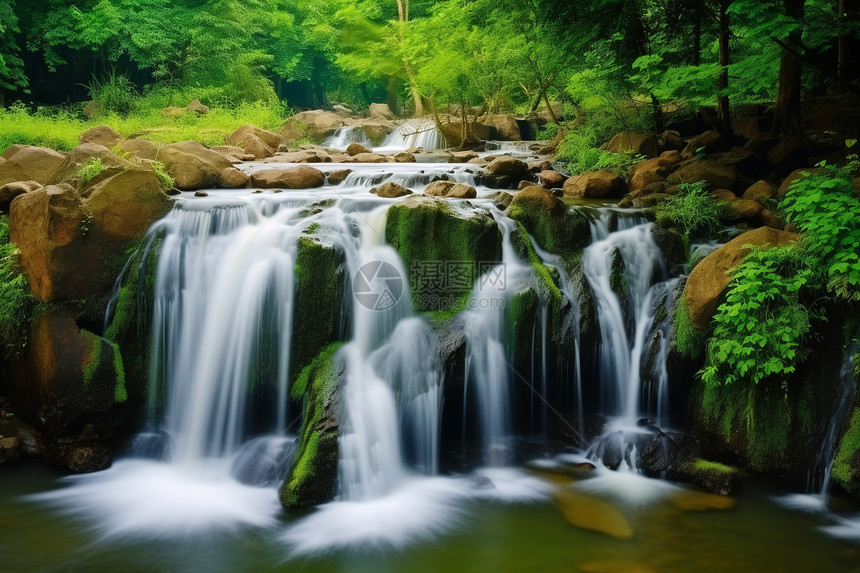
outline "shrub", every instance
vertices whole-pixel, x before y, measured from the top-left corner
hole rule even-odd
[[[170,189],[174,187],[175,183],[175,179],[168,173],[166,167],[163,163],[159,162],[153,162],[151,165],[159,181],[165,189]]]
[[[16,264],[16,246],[9,243],[8,220],[6,216],[0,215],[0,356],[10,358],[19,354],[26,345],[28,328],[32,311],[35,305],[35,299],[31,296],[26,278],[19,271]]]
[[[91,99],[98,103],[102,112],[115,113],[125,117],[133,111],[138,89],[128,76],[114,72],[101,79],[93,78],[88,87]]]
[[[678,193],[663,205],[658,217],[663,224],[677,226],[688,239],[695,238],[707,238],[717,233],[721,227],[720,218],[725,209],[725,204],[714,199],[707,191],[704,182],[684,183],[679,185]]]
[[[720,305],[714,319],[714,333],[709,343],[706,365],[700,373],[704,382],[709,385],[729,384],[736,382],[758,383],[769,376],[781,376],[784,390],[787,381],[786,375],[793,373],[806,354],[805,348],[811,335],[812,321],[820,317],[815,309],[804,304],[803,290],[814,288],[814,273],[805,262],[803,251],[793,244],[765,250],[755,248],[733,272],[725,303]]]
[[[631,152],[619,153],[602,150],[596,147],[596,140],[592,133],[580,128],[567,134],[560,145],[556,161],[560,166],[561,170],[571,175],[601,170],[607,170],[615,172],[627,179],[633,167],[646,158],[642,156]]]
[[[85,184],[94,179],[104,171],[105,167],[99,158],[91,157],[87,162],[77,168],[75,173],[81,184],[85,185]]]

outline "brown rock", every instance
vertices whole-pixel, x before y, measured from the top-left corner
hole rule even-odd
[[[671,165],[675,165],[681,162],[682,159],[680,151],[673,149],[672,150],[668,150],[662,153],[659,157],[661,159],[665,162]]]
[[[372,188],[370,192],[382,198],[397,198],[412,194],[413,192],[393,182],[387,182],[376,188]]]
[[[257,172],[251,175],[251,183],[252,187],[267,189],[279,188],[296,189],[302,189],[317,188],[325,185],[325,175],[319,170],[306,165],[299,166],[285,169],[271,169]]]
[[[747,199],[738,199],[729,203],[727,219],[734,221],[744,221],[758,223],[761,221],[761,214],[764,208],[760,202]]]
[[[802,169],[797,169],[789,174],[777,190],[777,196],[781,198],[785,196],[793,183],[809,174],[820,174],[825,172],[822,168],[800,168]]]
[[[387,104],[379,103],[374,103],[369,105],[368,111],[368,115],[371,117],[377,116],[388,120],[392,120],[396,119],[396,117]]]
[[[623,132],[614,136],[604,147],[607,151],[611,151],[619,153],[627,152],[631,152],[653,158],[658,155],[657,138],[652,134],[645,134],[630,132]]]
[[[415,163],[416,159],[415,155],[411,153],[403,151],[398,153],[394,155],[395,162],[400,163]]]
[[[605,170],[595,172],[587,173],[569,178],[565,183],[563,188],[565,196],[580,198],[602,198],[609,199],[622,197],[626,190],[626,185],[620,175],[614,172]]]
[[[343,119],[335,113],[317,110],[298,113],[286,121],[281,130],[281,134],[289,141],[295,141],[307,137],[318,143],[332,135],[345,124]]]
[[[733,189],[737,178],[737,173],[735,167],[725,165],[710,159],[701,160],[695,159],[681,165],[679,169],[670,175],[667,180],[670,185],[685,183],[694,183],[700,181],[706,181],[710,189]]]
[[[345,170],[340,170],[329,172],[327,176],[328,183],[332,185],[338,185],[344,181],[345,181],[348,175],[352,173],[352,169],[343,169]]]
[[[769,210],[771,209],[764,208],[761,213],[761,220],[763,225],[777,229],[782,230],[785,225],[783,220],[776,212]]]
[[[684,291],[684,296],[687,301],[693,325],[698,329],[705,329],[710,321],[730,281],[729,272],[739,264],[750,251],[744,247],[748,245],[759,246],[777,246],[799,241],[799,235],[778,230],[768,227],[762,227],[742,234],[704,258],[690,273]]]
[[[241,145],[248,135],[252,135],[273,151],[278,149],[281,145],[287,143],[287,139],[282,135],[266,130],[264,130],[252,125],[246,125],[240,127],[228,137],[226,139],[227,145],[238,147],[248,150],[248,147]]]
[[[185,141],[164,146],[158,151],[157,160],[165,164],[168,172],[175,180],[176,187],[183,190],[194,190],[213,187],[217,185],[220,174],[225,168],[232,167],[232,162],[219,153],[208,149],[196,142],[190,141]]]
[[[372,150],[360,144],[356,143],[353,143],[348,146],[346,150],[346,154],[353,157],[360,154],[372,154],[373,152]]]
[[[625,540],[633,539],[634,534],[633,529],[629,522],[618,509],[607,502],[595,497],[580,492],[570,487],[558,488],[553,498],[568,523],[579,528],[600,533],[616,539]]]
[[[651,184],[663,181],[670,173],[675,164],[670,160],[658,157],[638,163],[633,170],[630,179],[629,188],[632,193]]]
[[[452,153],[453,158],[455,163],[467,163],[473,160],[479,159],[478,154],[473,151],[467,151],[456,151]]]
[[[262,160],[274,156],[276,150],[265,144],[265,142],[255,135],[251,134],[246,134],[241,141],[240,146],[243,149],[256,160]]]
[[[50,179],[49,184],[58,184],[66,182],[75,185],[85,197],[93,186],[117,174],[129,169],[140,168],[140,165],[134,162],[120,157],[104,146],[94,143],[82,143],[69,152],[64,161]],[[92,160],[98,160],[104,168],[97,176],[85,181],[79,179],[78,172],[80,168]]]
[[[518,159],[505,155],[493,159],[485,169],[487,173],[499,176],[506,175],[514,177],[524,177],[528,175],[529,171],[528,165],[524,162]]]
[[[488,198],[498,202],[506,208],[510,206],[514,198],[514,197],[511,193],[500,191],[492,194],[488,196]]]
[[[744,192],[743,197],[745,199],[759,201],[761,202],[776,196],[777,192],[776,186],[769,182],[764,180],[760,180],[751,186]]]
[[[542,185],[548,188],[561,188],[566,180],[566,178],[560,173],[554,170],[544,170],[539,173],[538,176]]]
[[[132,169],[118,174],[96,185],[82,205],[91,216],[100,236],[121,241],[137,239],[143,237],[151,225],[169,212],[173,205],[172,201],[164,192],[164,188],[152,170]]]
[[[250,176],[236,168],[225,168],[221,173],[219,177],[219,187],[230,189],[237,189],[247,187],[250,180]]]
[[[424,191],[424,195],[448,198],[465,199],[475,198],[477,193],[475,188],[464,184],[457,184],[447,181],[435,181],[428,185]]]
[[[112,149],[125,139],[117,132],[108,126],[103,125],[91,128],[82,133],[79,138],[79,143],[93,143]]]
[[[522,137],[520,129],[515,117],[510,114],[501,114],[499,115],[488,115],[481,118],[481,123],[490,126],[494,131],[495,139],[503,141],[521,141]]]
[[[782,137],[773,149],[767,153],[767,159],[773,166],[777,173],[784,175],[807,164],[807,153],[806,144],[802,137],[798,136]]]
[[[669,150],[675,150],[679,151],[684,150],[685,144],[679,132],[675,131],[665,131],[662,136],[665,148]]]
[[[42,185],[35,181],[23,181],[19,182],[15,182],[0,186],[0,212],[8,212],[12,201],[19,196],[42,188]]]
[[[20,439],[16,437],[0,437],[0,464],[15,462],[21,459]]]
[[[201,103],[198,99],[194,99],[188,104],[187,109],[200,115],[205,115],[210,112],[210,108],[207,106]]]
[[[519,192],[512,198],[511,205],[519,207],[526,211],[543,210],[551,213],[557,215],[563,212],[565,208],[563,203],[550,191],[541,186],[531,185]]]
[[[712,130],[703,133],[691,139],[681,153],[683,159],[688,159],[699,156],[701,154],[709,154],[714,153],[720,150],[723,144],[722,137],[719,132]]]
[[[254,155],[249,153],[244,149],[234,146],[225,145],[223,146],[214,146],[209,149],[222,155],[230,161],[231,163],[236,164],[246,161],[253,161],[257,159]]]
[[[395,162],[392,158],[374,153],[359,153],[351,157],[351,161],[347,162],[358,163],[380,163]]]
[[[48,148],[28,146],[14,146],[4,152],[3,157],[7,161],[0,163],[0,185],[20,181],[35,181],[46,185],[65,160],[65,155]]]
[[[121,142],[119,146],[122,151],[131,155],[139,159],[154,161],[160,146],[150,141],[142,139],[129,139]]]
[[[739,198],[731,191],[726,189],[720,189],[709,193],[715,200],[729,202],[735,201]]]

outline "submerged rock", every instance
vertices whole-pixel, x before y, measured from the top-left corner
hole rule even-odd
[[[413,194],[412,191],[402,186],[392,182],[385,182],[381,186],[370,189],[370,193],[374,194],[382,198],[397,198]]]
[[[563,487],[558,489],[553,498],[568,523],[579,528],[603,534],[616,539],[627,540],[634,538],[634,531],[630,523],[618,509],[609,503],[593,496],[581,493],[569,487]]]
[[[724,496],[732,495],[739,490],[741,479],[741,472],[736,468],[723,464],[702,459],[694,459],[674,464],[668,473],[669,479],[693,485],[707,492]]]
[[[439,180],[431,183],[424,190],[424,195],[432,196],[456,199],[469,199],[477,197],[477,193],[475,188],[471,186],[463,184],[457,184],[452,182]]]

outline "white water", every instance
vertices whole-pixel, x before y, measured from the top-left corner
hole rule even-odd
[[[379,146],[374,146],[360,126],[349,126],[340,128],[329,138],[323,143],[323,147],[345,150],[350,144],[357,143],[371,149],[377,153],[394,153],[414,149],[422,149],[426,151],[433,151],[447,147],[445,138],[437,129],[434,122],[430,119],[424,118],[408,119],[399,125]]]

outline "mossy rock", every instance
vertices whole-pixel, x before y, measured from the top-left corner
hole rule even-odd
[[[392,205],[387,214],[385,237],[387,242],[398,252],[407,270],[411,275],[410,280],[415,308],[421,311],[433,311],[446,310],[471,292],[475,278],[498,264],[501,253],[501,236],[494,220],[487,212],[479,209],[470,209],[470,204],[461,201],[456,208],[446,200],[423,196],[413,196]],[[428,273],[440,273],[443,277],[452,278],[451,265],[456,265],[457,271],[468,270],[471,277],[464,276],[463,280],[446,280],[441,283],[429,279]]]
[[[590,241],[590,228],[588,218],[580,211],[567,206],[542,187],[532,186],[517,193],[506,213],[511,218],[521,223],[542,249],[561,256],[569,255],[586,247]]]
[[[327,241],[314,234],[319,229],[309,228],[297,243],[295,270],[296,283],[292,341],[291,370],[292,376],[294,380],[324,347],[341,336],[341,321],[345,282],[345,255],[342,246]]]
[[[692,459],[674,465],[668,473],[669,479],[693,485],[705,491],[725,496],[732,495],[739,489],[742,475],[740,471],[735,467],[702,459]]]
[[[832,470],[832,477],[840,486],[853,495],[860,497],[860,405],[856,405],[853,410],[846,430],[839,442]]]
[[[339,451],[338,441],[340,408],[340,395],[345,367],[344,361],[338,354],[341,344],[336,342],[326,347],[309,365],[305,367],[292,387],[291,393],[294,399],[303,401],[303,420],[295,460],[280,491],[280,501],[285,508],[306,508],[330,501],[334,496],[337,478]]]

